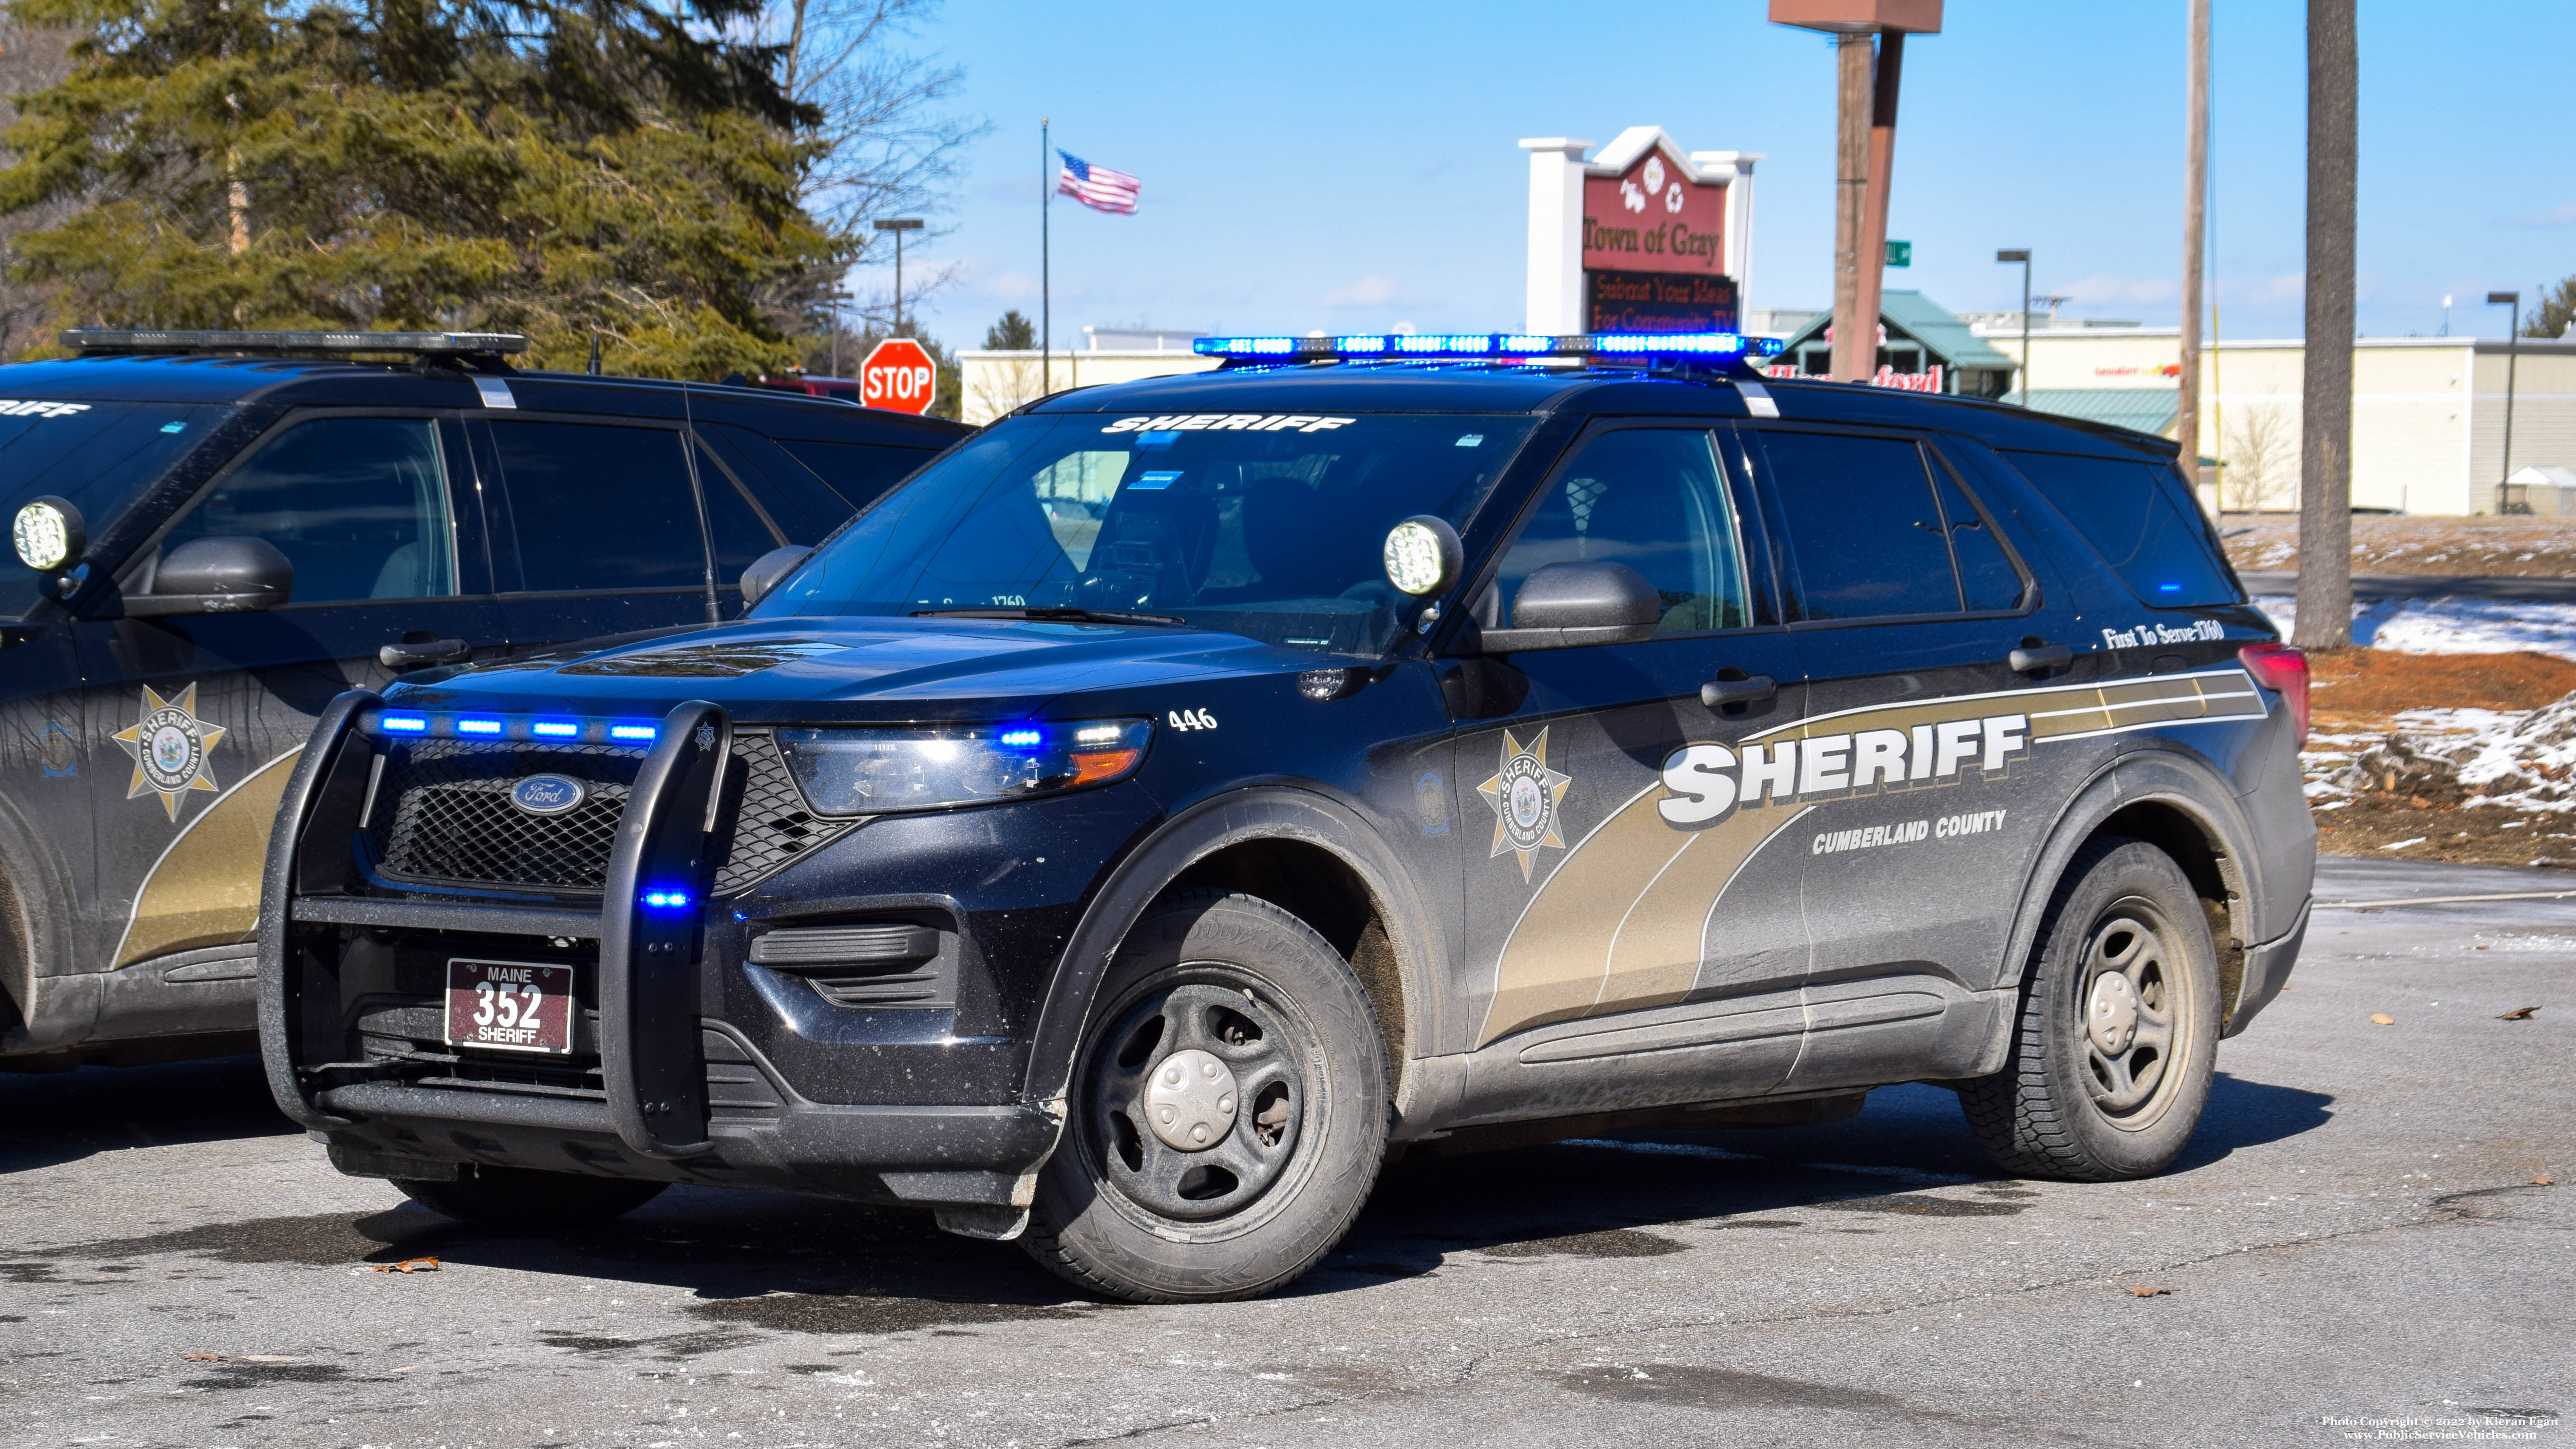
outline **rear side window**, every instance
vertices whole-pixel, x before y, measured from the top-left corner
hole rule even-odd
[[[2134,460],[2009,451],[2002,454],[2066,517],[2141,600],[2160,607],[2210,606],[2240,602],[2242,595],[2219,561],[2206,523],[2172,468]]]
[[[703,586],[707,563],[695,496],[678,432],[655,428],[496,419],[488,424],[508,490],[526,590],[539,593]]]
[[[1783,509],[1807,618],[1825,620],[1959,613],[1963,607],[1943,519],[1919,445],[1908,439],[1764,430],[1759,441]]]
[[[1946,468],[1936,464],[1932,470],[1936,489],[1949,530],[1965,606],[1970,612],[2011,610],[2021,605],[2026,584],[2008,555],[1991,520],[1986,517]]]
[[[759,557],[786,542],[775,533],[751,500],[713,459],[701,454],[700,472],[719,587],[735,587],[742,571]]]
[[[823,479],[855,513],[935,456],[936,450],[780,438],[772,441]]]
[[[754,500],[791,544],[815,544],[849,518],[854,509],[811,470],[764,435],[743,428],[720,424],[701,424],[700,437],[751,494]]]

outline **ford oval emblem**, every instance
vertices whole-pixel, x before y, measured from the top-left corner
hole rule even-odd
[[[583,781],[563,775],[548,773],[529,776],[516,782],[509,792],[509,799],[517,809],[532,816],[547,817],[562,815],[579,807],[588,796],[589,788]]]

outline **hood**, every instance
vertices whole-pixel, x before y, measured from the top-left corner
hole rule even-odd
[[[1291,673],[1319,667],[1318,655],[1258,643],[1238,635],[1183,628],[1021,621],[857,617],[746,622],[648,638],[593,651],[575,649],[472,667],[432,682],[394,685],[387,700],[414,709],[658,717],[683,700],[706,699],[746,722],[865,720],[986,720],[1032,716],[1058,698],[1252,675]]]

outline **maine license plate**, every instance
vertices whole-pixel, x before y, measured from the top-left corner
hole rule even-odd
[[[567,1055],[572,1049],[574,968],[569,965],[488,961],[457,958],[448,962],[447,1001],[447,1040],[452,1046]]]

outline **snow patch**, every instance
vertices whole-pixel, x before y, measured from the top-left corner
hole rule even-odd
[[[2356,645],[2407,653],[2487,653],[2525,650],[2576,661],[2576,604],[2514,600],[2436,599],[2357,600],[2354,609],[2353,640]],[[2294,596],[2263,595],[2251,600],[2288,638],[2294,634],[2297,608]]]

